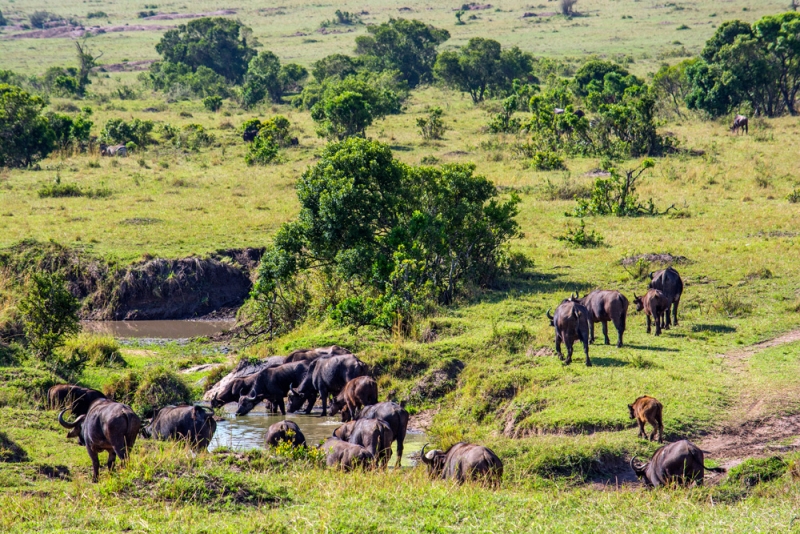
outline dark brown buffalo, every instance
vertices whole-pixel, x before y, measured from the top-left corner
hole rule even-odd
[[[655,335],[659,336],[663,328],[669,329],[664,323],[664,315],[669,315],[669,301],[665,296],[662,291],[654,289],[649,289],[647,293],[642,297],[637,297],[634,292],[634,301],[637,311],[645,311],[647,319],[647,327],[646,332],[651,334],[651,319],[655,324]]]
[[[422,462],[427,465],[429,475],[434,478],[450,479],[462,483],[468,480],[480,481],[493,485],[499,485],[503,474],[503,463],[496,454],[488,448],[474,444],[460,442],[450,447],[447,451],[431,450],[426,455],[425,450],[426,445],[422,447],[421,456]]]
[[[204,406],[185,405],[181,406],[166,406],[158,410],[151,422],[142,429],[142,435],[147,438],[162,440],[183,440],[188,441],[192,448],[197,451],[205,450],[208,446],[212,439],[217,427],[213,410]]]
[[[737,114],[734,120],[733,124],[731,128],[731,132],[737,134],[741,131],[746,134],[749,134],[749,122],[747,117]]]
[[[382,466],[387,466],[392,454],[391,445],[394,437],[390,427],[385,421],[374,419],[360,419],[362,420],[353,421],[346,423],[335,430],[333,436],[346,441],[365,447]]]
[[[567,352],[566,365],[571,364],[572,360],[574,342],[579,341],[583,344],[585,355],[585,366],[592,366],[589,357],[589,311],[577,299],[577,294],[569,299],[564,300],[556,309],[555,315],[551,315],[548,310],[547,315],[555,329],[555,339],[556,351],[562,361],[564,361],[561,346],[562,342],[567,346]]]
[[[349,350],[336,345],[335,345],[313,349],[297,349],[292,352],[286,357],[285,362],[286,363],[297,361],[307,360],[311,361],[321,357],[327,357],[352,354]]]
[[[636,419],[638,423],[639,429],[638,437],[643,438],[647,437],[645,430],[645,424],[648,423],[652,426],[652,432],[649,437],[650,441],[653,441],[658,431],[658,442],[663,444],[663,420],[662,416],[663,408],[662,404],[655,398],[646,395],[637,398],[633,404],[629,404],[630,419]]]
[[[127,459],[128,452],[133,446],[141,427],[141,421],[129,406],[104,399],[97,399],[90,407],[87,414],[79,416],[74,422],[68,423],[63,418],[64,410],[59,413],[58,420],[63,427],[69,429],[68,438],[78,437],[79,444],[85,446],[92,462],[93,470],[92,482],[97,482],[99,474],[99,452],[108,451],[107,468],[112,470],[117,456],[123,461]]]
[[[666,329],[669,329],[671,323],[678,327],[678,320],[677,313],[684,286],[683,282],[678,272],[674,268],[670,267],[667,269],[655,272],[650,274],[651,281],[649,285],[649,289],[656,289],[661,291],[667,299],[672,308],[673,317],[671,322],[669,311],[669,306],[667,307],[666,320]]]
[[[397,443],[397,457],[395,463],[395,467],[400,467],[404,446],[404,440],[406,436],[409,418],[409,414],[405,409],[405,402],[398,403],[387,401],[364,407],[358,415],[358,420],[372,419],[385,421],[388,425],[392,432],[394,441]]]
[[[716,472],[724,472],[724,468],[708,468],[704,466],[704,452],[688,440],[682,440],[661,447],[656,451],[650,461],[645,464],[637,463],[635,457],[631,459],[630,464],[636,474],[647,486],[654,487],[672,483],[687,485],[692,483],[703,485],[705,470]]]
[[[366,365],[355,356],[351,354],[319,358],[311,362],[309,369],[305,377],[298,387],[291,389],[289,396],[289,411],[295,411],[301,407],[304,402],[308,401],[308,407],[305,413],[310,413],[318,393],[322,401],[322,416],[327,416],[327,410],[328,396],[337,396],[349,381],[360,376],[366,375],[367,371]]]
[[[294,421],[285,420],[276,423],[270,426],[265,439],[267,446],[277,447],[281,441],[291,442],[293,447],[305,446],[306,442],[305,438],[298,425]]]
[[[623,347],[623,336],[626,326],[626,320],[629,303],[627,298],[618,291],[614,290],[596,290],[578,300],[589,311],[590,339],[591,344],[595,341],[595,324],[601,321],[605,344],[610,344],[608,333],[608,322],[612,321],[618,333],[617,347]]]
[[[245,415],[264,399],[275,405],[284,416],[286,412],[284,400],[292,385],[300,385],[309,370],[310,363],[306,361],[298,361],[266,369],[251,377],[245,379],[249,387],[245,386],[242,394],[238,400],[236,415]]]
[[[365,406],[378,403],[378,388],[377,383],[373,378],[366,376],[361,376],[349,381],[341,392],[332,400],[330,408],[330,415],[335,415],[342,410],[342,421],[347,422],[353,418],[353,414],[357,414],[359,409]]]
[[[230,402],[238,402],[240,396],[249,393],[256,376],[260,372],[266,369],[277,367],[286,363],[286,358],[282,356],[274,356],[266,359],[254,364],[249,363],[246,359],[242,359],[235,370],[221,380],[204,394],[204,399],[210,401],[212,408],[220,407]]]
[[[360,467],[364,467],[373,463],[374,459],[373,455],[365,448],[359,445],[354,444],[332,437],[320,446],[320,449],[326,453],[326,465],[329,467],[337,467],[343,470],[348,471]]]
[[[99,391],[92,389],[68,384],[52,386],[48,391],[48,407],[51,409],[67,409],[75,416],[85,415],[94,401],[98,399],[106,399],[105,395]]]

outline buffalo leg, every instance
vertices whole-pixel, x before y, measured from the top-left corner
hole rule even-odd
[[[647,326],[646,333],[649,334],[651,333],[651,316],[648,314],[646,318],[647,320]]]
[[[574,341],[571,341],[567,343],[567,357],[565,363],[566,365],[570,365],[572,361],[573,349],[573,345]]]
[[[564,361],[564,357],[561,348],[561,339],[559,335],[556,335],[555,343],[556,347],[556,351],[561,361]]]
[[[87,445],[87,451],[90,457],[92,464],[93,470],[92,483],[98,483],[100,465],[98,455],[91,447]]]
[[[317,398],[316,394],[313,394],[308,397],[308,403],[307,407],[305,411],[306,414],[310,414],[316,402]]]
[[[604,341],[606,345],[610,345],[610,340],[608,334],[608,325],[607,321],[603,321],[602,323],[602,327],[604,336]]]
[[[590,343],[594,343],[595,341],[595,323],[590,321]]]
[[[678,322],[677,313],[678,309],[679,301],[675,301],[672,306],[673,320],[673,322],[676,327],[678,326]]]
[[[401,461],[403,453],[403,441],[401,440],[397,440],[397,456],[395,464],[395,467],[401,467]]]
[[[663,322],[663,314],[658,314],[654,317],[655,327],[655,335],[657,336],[661,335],[662,326]]]
[[[638,438],[646,438],[645,425],[644,421],[639,420],[638,422],[639,428]]]
[[[625,319],[624,317],[614,322],[615,327],[618,333],[618,341],[616,346],[619,348],[623,346],[623,336],[625,328]]]
[[[322,417],[327,416],[327,403],[328,391],[325,389],[320,388],[319,393],[321,399],[322,407]]]
[[[583,345],[585,356],[585,364],[588,368],[592,366],[589,356],[589,342],[588,337],[585,337],[581,340]],[[605,328],[605,322],[604,324],[604,330]],[[607,335],[606,338],[607,340]]]
[[[287,415],[286,414],[284,399],[282,397],[277,400],[277,406],[283,416]]]
[[[108,451],[108,457],[106,466],[109,471],[113,470],[115,461],[116,460],[116,456],[115,451],[112,450]]]

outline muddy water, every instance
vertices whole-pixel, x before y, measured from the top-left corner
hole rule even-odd
[[[319,412],[310,415],[300,414],[289,414],[285,417],[279,414],[275,415],[266,413],[261,405],[247,415],[237,417],[231,414],[236,408],[236,404],[229,404],[225,408],[228,413],[225,419],[218,422],[217,430],[209,447],[210,451],[222,446],[242,450],[264,447],[264,439],[270,425],[285,419],[291,420],[297,423],[304,435],[308,445],[316,445],[331,436],[334,430],[342,424],[339,417],[320,417]],[[414,432],[410,428],[404,441],[404,448],[401,466],[408,467],[415,465],[414,461],[410,459],[411,455],[418,452],[426,442],[426,434],[419,432]],[[393,446],[393,455],[389,465],[394,465],[396,454],[396,442]]]
[[[119,338],[183,339],[201,336],[210,336],[221,332],[234,326],[233,321],[150,320],[151,321],[82,321],[83,330],[88,332],[113,336]]]

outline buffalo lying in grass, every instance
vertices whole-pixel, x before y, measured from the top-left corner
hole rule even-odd
[[[638,463],[635,457],[631,459],[630,464],[637,476],[649,487],[656,487],[673,483],[683,485],[694,484],[703,485],[705,470],[716,472],[724,472],[724,468],[707,468],[704,464],[704,452],[688,440],[682,440],[661,447],[654,454],[650,461],[644,464]]]
[[[426,454],[424,448],[428,445],[423,446],[421,453],[421,461],[427,465],[428,471],[432,477],[453,480],[463,484],[466,480],[481,481],[495,486],[500,484],[503,473],[503,463],[496,454],[488,448],[474,444],[460,442],[450,447],[447,451],[431,450]]]

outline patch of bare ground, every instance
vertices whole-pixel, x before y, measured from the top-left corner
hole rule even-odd
[[[800,329],[788,332],[778,337],[768,340],[746,347],[732,351],[722,355],[725,360],[731,363],[740,363],[753,355],[769,348],[795,342],[800,341]]]
[[[411,429],[422,432],[428,432],[431,427],[435,416],[440,411],[437,409],[430,409],[421,411],[409,417],[408,427]]]

